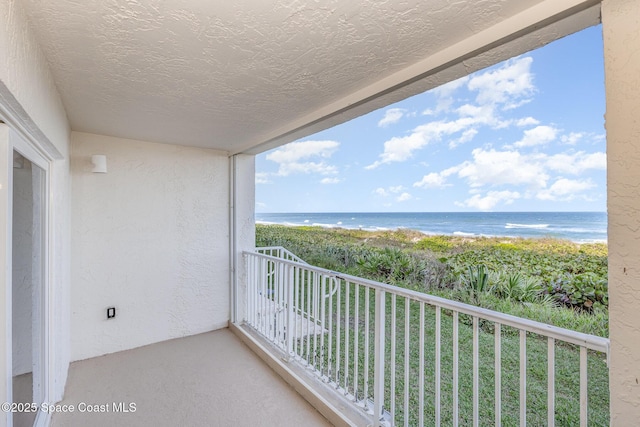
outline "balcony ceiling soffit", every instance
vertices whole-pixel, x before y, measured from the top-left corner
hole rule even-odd
[[[73,130],[135,139],[202,147],[238,152],[265,142],[265,136],[278,136],[276,131],[350,94],[371,85],[536,4],[542,0],[485,0],[463,1],[439,0],[356,0],[350,1],[266,0],[216,1],[186,0],[22,0],[51,68]]]

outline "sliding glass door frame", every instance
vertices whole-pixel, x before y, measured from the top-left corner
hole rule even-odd
[[[5,234],[5,246],[1,249],[5,269],[4,286],[5,320],[3,318],[5,342],[5,381],[7,402],[13,402],[13,353],[12,330],[13,315],[12,302],[12,250],[13,238],[12,234],[13,218],[13,154],[14,150],[20,154],[44,172],[44,182],[40,198],[41,206],[41,262],[39,298],[34,299],[38,306],[33,308],[40,313],[33,313],[37,320],[37,330],[32,331],[39,336],[33,341],[36,345],[32,350],[34,362],[39,366],[38,379],[34,370],[33,384],[37,384],[33,398],[35,403],[51,403],[54,370],[51,351],[53,344],[53,294],[51,290],[52,266],[52,257],[53,251],[51,235],[53,225],[52,222],[51,159],[41,150],[31,142],[29,142],[5,124],[0,123],[0,187],[0,220],[1,234]],[[50,415],[38,409],[34,425],[45,425]],[[7,412],[7,425],[12,425],[13,418],[12,413]]]

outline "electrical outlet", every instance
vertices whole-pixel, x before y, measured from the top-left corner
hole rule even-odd
[[[111,307],[107,308],[107,319],[110,319],[115,318],[116,314],[116,308],[114,307]]]

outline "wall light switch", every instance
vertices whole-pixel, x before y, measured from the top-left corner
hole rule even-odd
[[[111,307],[107,308],[107,319],[110,319],[115,318],[116,314],[116,308],[114,307]]]

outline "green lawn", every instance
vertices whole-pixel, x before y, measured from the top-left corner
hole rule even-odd
[[[345,381],[344,371],[345,343],[345,286],[342,287],[339,307],[336,294],[325,307],[325,328],[331,329],[331,347],[329,341],[329,334],[325,334],[323,345],[319,336],[310,339],[310,361],[323,373],[354,394],[354,369],[355,325],[358,324],[358,377],[356,381],[359,399],[364,396],[365,354],[369,353],[368,387],[367,397],[373,395],[374,307],[374,291],[369,292],[370,303],[369,348],[365,348],[365,300],[365,289],[360,288],[358,318],[355,317],[355,288],[350,284],[349,321],[349,356],[347,363],[349,374]],[[420,302],[410,301],[409,344],[409,412],[405,415],[405,298],[397,298],[396,309],[395,371],[391,370],[392,325],[391,318],[391,295],[386,302],[386,348],[385,409],[391,410],[391,399],[395,399],[396,424],[403,425],[405,417],[409,416],[409,426],[418,425],[420,402]],[[556,342],[555,350],[556,400],[556,426],[579,425],[579,349],[572,345]],[[539,427],[547,424],[547,339],[533,334],[527,334],[527,423]],[[520,341],[518,331],[502,325],[501,330],[502,421],[504,426],[519,425],[519,406],[520,398],[519,359]],[[494,324],[481,320],[479,330],[479,414],[482,425],[493,425],[495,404],[494,391],[495,373]],[[472,319],[465,315],[459,315],[458,329],[459,339],[459,425],[471,425],[473,400],[472,367],[473,338]],[[589,426],[609,425],[609,406],[608,371],[603,355],[590,352],[588,357],[589,397]],[[453,407],[453,317],[451,311],[441,310],[441,425],[452,425]],[[435,308],[425,305],[424,318],[424,368],[423,409],[424,425],[432,425],[435,415],[435,357],[436,321]],[[335,370],[338,340],[341,344],[337,378]],[[306,344],[307,340],[303,338],[300,355],[307,360]],[[395,395],[391,396],[391,376],[395,373]],[[340,338],[336,323],[340,306]]]

